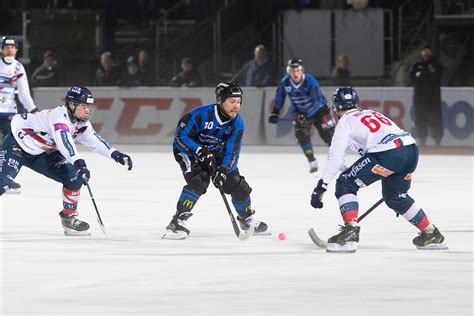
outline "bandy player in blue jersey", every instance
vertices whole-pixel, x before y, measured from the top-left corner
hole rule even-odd
[[[294,127],[295,136],[309,163],[311,173],[316,172],[318,168],[317,160],[314,156],[313,146],[311,140],[311,128],[314,125],[323,141],[329,146],[334,132],[335,122],[326,103],[326,100],[321,91],[318,82],[316,78],[304,72],[304,67],[301,59],[292,59],[288,61],[287,74],[283,78],[280,83],[276,93],[275,103],[273,111],[269,118],[269,123],[273,124],[277,124],[279,120],[280,111],[284,104],[284,102],[287,94],[291,102],[294,119],[293,123]]]
[[[339,120],[337,124],[323,174],[312,194],[311,203],[314,208],[323,208],[322,197],[328,185],[343,164],[346,150],[350,150],[363,156],[346,170],[340,174],[337,180],[335,194],[338,200],[340,211],[345,224],[339,233],[328,240],[327,252],[356,252],[361,227],[357,226],[359,205],[357,195],[359,189],[370,185],[380,180],[382,185],[382,193],[385,203],[398,214],[402,216],[419,230],[420,234],[412,240],[417,249],[446,249],[443,236],[437,227],[431,224],[425,212],[419,207],[408,193],[411,185],[412,175],[417,167],[418,157],[418,149],[414,139],[409,133],[400,128],[391,120],[377,111],[359,109],[359,98],[355,90],[350,87],[343,87],[336,90],[333,96],[333,107]]]
[[[237,218],[242,229],[247,231],[251,226],[255,228],[255,234],[264,234],[269,227],[264,223],[255,219],[251,204],[250,194],[252,190],[244,177],[239,174],[238,163],[244,129],[244,123],[239,113],[243,94],[242,90],[235,82],[222,82],[215,89],[216,103],[199,107],[182,117],[178,123],[173,146],[174,156],[180,167],[187,184],[183,188],[177,204],[176,212],[166,229],[163,239],[186,239],[190,232],[186,225],[187,220],[193,215],[192,211],[201,195],[205,194],[211,180],[216,187],[222,187],[224,192],[231,195],[234,208],[238,214]]]

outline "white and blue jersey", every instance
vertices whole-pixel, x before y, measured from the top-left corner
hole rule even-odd
[[[295,113],[301,113],[305,114],[307,118],[312,118],[320,109],[326,105],[326,100],[321,91],[317,79],[311,75],[307,74],[303,74],[301,82],[297,84],[294,83],[289,75],[287,75],[281,80],[276,93],[274,112],[278,114],[283,106],[287,94],[289,96],[292,106],[292,111]]]
[[[18,90],[18,96],[21,102],[28,111],[30,112],[36,109],[33,99],[31,98],[26,72],[22,64],[16,60],[10,64],[6,63],[1,57],[0,62],[0,116],[11,116],[17,113],[17,106],[15,100],[15,91]]]
[[[176,130],[173,148],[189,157],[194,157],[199,148],[203,146],[207,147],[214,155],[218,157],[222,156],[221,166],[225,167],[230,171],[236,171],[241,147],[244,128],[244,124],[242,119],[238,113],[235,119],[223,121],[218,112],[217,104],[211,104],[199,107],[182,117],[179,122]]]

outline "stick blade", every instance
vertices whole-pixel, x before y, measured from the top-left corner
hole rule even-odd
[[[245,231],[241,231],[238,236],[239,240],[244,241],[248,240],[254,233],[255,229],[254,227],[250,227],[249,229]]]
[[[316,233],[313,228],[308,229],[308,233],[311,239],[316,246],[322,249],[326,249],[327,247],[327,241],[321,239]]]

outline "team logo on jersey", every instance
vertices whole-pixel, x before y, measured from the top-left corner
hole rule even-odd
[[[290,86],[286,86],[285,89],[286,92],[289,93],[291,92],[291,87]]]
[[[230,126],[226,129],[225,134],[230,134],[232,130],[232,127]]]
[[[376,164],[371,170],[373,173],[378,174],[384,177],[387,177],[393,174],[394,172],[386,168],[381,166],[378,164]]]

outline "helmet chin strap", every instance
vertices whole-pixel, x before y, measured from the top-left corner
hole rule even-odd
[[[221,104],[218,104],[217,106],[218,114],[222,121],[227,121],[231,119],[224,111],[221,106]]]

